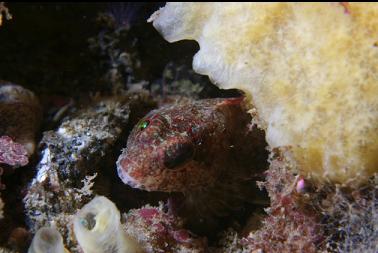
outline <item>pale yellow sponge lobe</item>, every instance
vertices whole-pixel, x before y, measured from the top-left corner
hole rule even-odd
[[[186,39],[194,39],[200,44],[200,50],[193,58],[193,67],[195,71],[209,76],[213,82],[223,88],[238,88],[245,91],[258,114],[258,125],[266,130],[267,141],[271,148],[284,147],[290,149],[290,158],[297,169],[303,174],[340,183],[361,183],[378,170],[378,3],[352,3],[345,5],[333,3],[169,3],[157,12],[150,19],[155,27],[170,42]]]

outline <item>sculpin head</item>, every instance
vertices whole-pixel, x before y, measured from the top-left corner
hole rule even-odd
[[[138,123],[129,136],[127,147],[117,161],[117,167],[118,173],[123,182],[133,187],[150,191],[160,191],[171,192],[176,191],[185,192],[197,187],[204,187],[215,180],[217,171],[216,166],[216,157],[222,157],[221,152],[226,130],[226,122],[224,113],[219,109],[219,105],[224,105],[224,99],[205,99],[207,100],[194,101],[166,106],[151,112]]]

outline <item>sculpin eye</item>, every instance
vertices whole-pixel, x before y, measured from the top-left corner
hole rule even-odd
[[[165,151],[164,164],[168,169],[175,169],[187,161],[193,156],[194,152],[194,148],[192,144],[188,143],[179,143],[171,146]]]
[[[139,123],[138,128],[142,131],[147,128],[150,123],[150,120],[143,120],[143,121]]]

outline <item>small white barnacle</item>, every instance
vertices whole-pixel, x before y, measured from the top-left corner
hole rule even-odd
[[[41,227],[36,233],[33,239],[30,247],[28,251],[28,253],[69,253],[69,251],[65,249],[63,243],[63,239],[59,232],[54,228],[46,227]]]
[[[105,197],[101,196],[97,196],[91,201],[85,205],[82,209],[78,211],[74,218],[74,231],[76,238],[84,253],[134,253],[143,252],[137,243],[134,239],[126,235],[121,226],[120,217],[120,213],[115,204]]]

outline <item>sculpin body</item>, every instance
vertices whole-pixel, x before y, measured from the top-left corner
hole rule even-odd
[[[246,134],[250,117],[245,110],[243,101],[244,97],[239,98],[227,98],[207,99],[194,101],[192,100],[177,104],[168,105],[152,111],[147,115],[135,126],[128,139],[126,148],[117,161],[117,167],[118,173],[123,182],[133,187],[150,191],[179,192],[189,193],[193,190],[199,190],[212,185],[221,178],[230,173],[225,170],[231,169],[230,162],[235,153]]]

